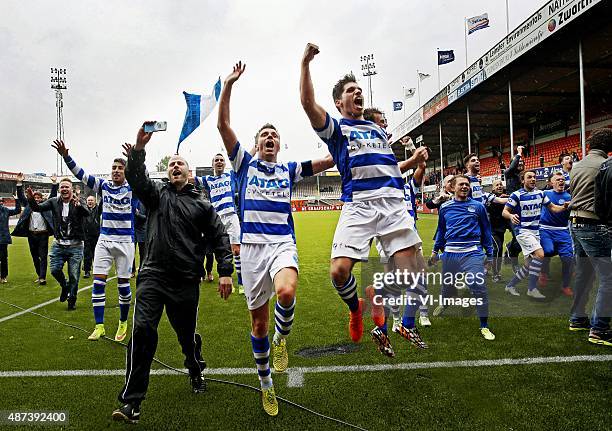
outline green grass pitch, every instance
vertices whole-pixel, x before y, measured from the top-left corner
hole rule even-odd
[[[287,375],[274,376],[277,394],[317,411],[372,430],[437,429],[496,430],[549,429],[553,430],[608,429],[612,426],[612,368],[610,359],[604,361],[504,366],[344,372],[338,373],[305,373],[302,387],[287,387]],[[347,329],[348,311],[330,284],[328,270],[331,243],[339,212],[316,212],[294,214],[300,258],[300,277],[294,326],[288,342],[290,367],[438,362],[468,360],[612,354],[609,348],[588,344],[585,333],[572,333],[566,328],[570,299],[555,296],[560,276],[557,261],[553,262],[548,292],[553,299],[542,304],[505,295],[501,284],[488,283],[491,302],[491,328],[498,338],[490,343],[479,335],[477,318],[467,310],[452,310],[441,318],[432,318],[433,326],[420,331],[431,348],[419,352],[395,334],[390,335],[397,356],[391,360],[377,352],[367,333],[353,353],[310,358],[295,355],[301,349],[350,342]],[[206,394],[191,394],[187,377],[180,375],[151,376],[148,396],[142,405],[142,417],[138,429],[243,430],[247,429],[308,430],[349,429],[281,403],[279,416],[271,419],[264,414],[257,392],[210,381]],[[125,348],[107,341],[88,342],[87,334],[28,313],[0,323],[0,371],[45,370],[114,370],[125,368]],[[69,411],[69,429],[122,429],[126,426],[114,423],[110,416],[123,381],[123,376],[38,377],[0,377],[0,411],[61,410]],[[202,283],[198,328],[203,338],[203,354],[210,368],[254,368],[251,375],[216,377],[258,386],[249,339],[249,317],[243,298],[234,294],[226,303],[219,298],[214,283]],[[49,274],[47,286],[39,287],[33,283],[35,276],[25,240],[17,238],[9,249],[9,284],[0,285],[0,300],[28,308],[57,297],[60,289]],[[35,310],[42,314],[90,330],[94,329],[89,290],[81,291],[75,312],[66,312],[66,305],[55,302]],[[181,369],[183,360],[175,335],[164,315],[160,324],[157,358]],[[107,285],[106,334],[113,337],[118,317],[116,279]],[[431,250],[436,216],[422,216],[418,223],[426,256]],[[0,318],[20,311],[0,302]],[[364,317],[366,332],[372,327],[371,318]],[[503,267],[506,281],[510,274],[509,267]],[[81,286],[91,285],[91,280],[81,280]],[[355,272],[359,281],[361,268],[358,264]],[[430,286],[430,292],[439,292],[438,286]]]

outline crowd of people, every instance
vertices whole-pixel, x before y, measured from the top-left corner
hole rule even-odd
[[[126,356],[126,379],[118,397],[122,405],[111,414],[115,420],[138,423],[157,343],[157,328],[164,309],[180,342],[193,393],[204,392],[202,341],[196,330],[200,281],[211,274],[212,267],[204,268],[205,255],[215,254],[220,296],[226,300],[232,292],[234,267],[251,319],[250,341],[262,393],[262,406],[267,415],[276,416],[279,410],[269,360],[277,373],[287,371],[289,360],[287,344],[296,316],[299,261],[291,209],[291,188],[299,181],[336,165],[341,177],[343,206],[331,245],[330,282],[348,309],[348,335],[359,343],[364,333],[364,312],[370,308],[374,327],[369,333],[381,354],[395,356],[386,328],[389,317],[393,317],[393,330],[417,349],[429,348],[417,327],[431,325],[424,298],[427,294],[427,265],[416,223],[416,191],[423,182],[429,152],[426,147],[417,148],[407,160],[397,162],[389,140],[382,111],[364,108],[364,94],[352,73],[338,80],[332,91],[337,118],[317,103],[309,65],[320,52],[316,45],[307,44],[301,61],[300,100],[309,123],[330,152],[326,157],[302,162],[279,162],[280,134],[274,125],[266,122],[256,133],[254,147],[240,142],[230,120],[231,93],[247,67],[239,61],[226,78],[220,95],[217,127],[233,169],[226,171],[224,154],[214,155],[212,175],[191,179],[188,160],[176,153],[169,159],[166,182],[151,181],[145,167],[146,150],[155,133],[139,128],[134,146],[125,143],[122,156],[113,161],[110,179],[94,178],[79,167],[62,140],[52,144],[72,172],[93,193],[83,202],[68,178],[61,178],[56,193],[45,201],[28,188],[13,211],[0,206],[1,277],[5,281],[8,217],[26,208],[14,233],[28,238],[39,283],[46,282],[46,251],[42,243],[53,234],[49,266],[61,289],[60,300],[75,308],[82,261],[86,276],[93,275],[92,304],[95,325],[89,339],[96,340],[106,334],[104,319],[105,289],[112,264],[116,267],[120,314],[115,340],[126,339],[132,294],[129,281],[134,271],[136,243],[141,253],[132,326]],[[612,204],[612,161],[606,155],[612,151],[612,129],[600,129],[590,134],[590,153],[574,166],[563,158],[565,172],[553,172],[548,179],[551,190],[537,190],[535,172],[524,168],[520,146],[506,174],[506,184],[495,182],[491,194],[482,190],[479,157],[471,153],[464,158],[465,172],[437,178],[442,191],[424,204],[439,213],[431,261],[442,260],[442,274],[475,276],[465,283],[476,301],[480,335],[489,342],[497,338],[489,326],[488,292],[485,273],[492,272],[494,282],[500,282],[506,230],[514,237],[507,250],[516,270],[504,289],[509,295],[520,296],[518,285],[528,277],[527,295],[536,300],[545,298],[536,285],[546,266],[546,259],[557,253],[563,259],[563,293],[574,298],[568,329],[588,332],[588,342],[612,347],[610,324],[612,301],[612,265],[610,247]],[[373,240],[385,265],[385,274],[409,273],[408,282],[388,278],[365,289],[366,295],[360,299],[353,265],[368,258]],[[590,320],[586,306],[596,273],[599,283]],[[451,299],[456,295],[456,286],[444,278],[441,297]],[[442,301],[434,311],[434,316],[443,314],[449,303]],[[274,308],[274,333],[270,340],[270,308]],[[405,182],[401,174],[413,169],[412,176]],[[520,251],[525,258],[522,267],[517,263]],[[573,267],[577,273],[573,284],[569,278]],[[394,299],[404,297],[403,310]],[[68,263],[68,281],[61,269]],[[197,187],[203,187],[209,201]]]

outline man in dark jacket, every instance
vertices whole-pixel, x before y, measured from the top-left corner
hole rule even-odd
[[[609,157],[601,166],[598,174],[595,180],[595,199],[594,206],[595,212],[601,221],[608,226],[609,231],[612,235],[612,157]]]
[[[137,268],[135,259],[136,251],[139,253],[139,263],[138,270],[140,269],[146,253],[146,240],[147,218],[147,212],[143,203],[138,200],[133,206],[134,208],[133,214],[134,216],[134,242],[135,250],[132,268],[132,278],[135,277]]]
[[[27,189],[26,193],[31,210],[35,212],[42,212],[50,210],[53,216],[54,230],[55,239],[52,245],[50,256],[50,268],[52,274],[61,286],[60,302],[68,301],[68,310],[75,310],[81,263],[83,255],[83,245],[84,233],[83,226],[85,218],[91,213],[79,200],[73,192],[71,179],[63,178],[59,184],[59,190],[60,196],[49,199],[39,204],[34,198],[34,194],[31,188]],[[63,270],[63,265],[68,262],[68,273],[69,277],[67,282]]]
[[[522,188],[520,177],[521,172],[524,171],[524,159],[523,161],[524,150],[524,146],[517,146],[517,153],[513,158],[508,168],[504,173],[506,182],[506,192],[508,195]],[[519,267],[518,262],[518,257],[521,251],[521,248],[516,239],[516,235],[512,224],[510,224],[510,230],[512,234],[512,241],[506,245],[507,253],[511,261],[514,274],[518,271]]]
[[[576,258],[575,272],[574,299],[571,311],[569,329],[573,331],[589,330],[588,342],[612,347],[612,331],[609,326],[612,315],[612,276],[611,243],[609,235],[609,218],[601,219],[599,215],[603,211],[597,202],[595,190],[596,179],[601,171],[602,164],[607,161],[607,154],[612,151],[612,129],[602,128],[593,131],[587,142],[590,148],[588,154],[573,167],[570,182],[572,193],[570,220],[570,226]],[[596,275],[599,282],[590,323],[586,309]]]
[[[101,205],[98,205],[95,195],[89,195],[86,200],[87,207],[90,212],[89,216],[85,219],[84,228],[85,237],[84,241],[83,260],[83,264],[84,278],[90,278],[94,253],[100,234]]]
[[[136,144],[132,150],[128,143],[124,146],[128,160],[125,172],[127,181],[148,211],[146,253],[138,275],[132,337],[128,344],[126,377],[125,384],[118,397],[124,405],[113,412],[113,419],[133,423],[138,422],[140,415],[140,403],[144,398],[147,390],[151,365],[157,345],[157,327],[165,305],[168,318],[177,334],[185,358],[184,365],[189,371],[192,389],[196,394],[205,390],[205,384],[200,373],[205,365],[201,356],[201,337],[195,332],[199,299],[199,285],[203,272],[203,264],[207,243],[213,244],[219,277],[219,291],[224,300],[231,294],[233,265],[229,238],[221,221],[214,209],[188,181],[189,169],[186,160],[178,155],[172,156],[168,162],[168,183],[155,183],[148,177],[145,167],[145,147],[152,135],[141,127],[138,133]]]
[[[9,219],[10,217],[21,213],[21,206],[19,200],[15,198],[15,205],[14,209],[10,209],[4,206],[4,200],[0,197],[0,283],[7,283],[8,269],[8,245],[12,243],[12,239],[9,233]],[[20,183],[17,187],[19,194],[19,189],[22,187]]]
[[[22,188],[18,187],[18,197],[21,205],[25,208],[16,226],[11,235],[18,237],[27,237],[30,252],[37,275],[35,282],[41,285],[46,285],[46,280],[49,236],[53,234],[54,229],[53,216],[50,211],[45,211],[40,213],[32,211],[29,205]],[[56,176],[51,176],[52,186],[49,198],[56,197],[58,188]],[[43,200],[43,195],[38,191],[34,193],[34,199],[40,204]],[[17,178],[19,186],[23,179],[23,174],[19,174]]]

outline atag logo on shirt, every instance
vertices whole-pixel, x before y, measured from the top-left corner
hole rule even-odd
[[[476,212],[476,208],[474,206],[470,205],[467,208],[468,212],[474,213]]]
[[[566,203],[565,199],[562,198],[558,200],[558,205],[564,205],[565,201]]]

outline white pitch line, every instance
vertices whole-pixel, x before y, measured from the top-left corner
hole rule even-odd
[[[370,372],[446,368],[479,367],[544,364],[559,363],[590,362],[601,362],[612,361],[612,355],[579,355],[577,356],[568,356],[512,358],[489,360],[470,360],[460,361],[384,364],[335,366],[296,367],[287,369],[287,387],[301,387],[304,383],[305,374],[330,373],[344,373],[351,372],[355,373]],[[113,370],[58,370],[0,371],[0,378],[47,377],[112,376],[125,376],[125,370],[121,369]],[[256,375],[256,367],[251,368],[216,368],[203,370],[205,375]],[[165,369],[153,369],[151,375],[173,375],[180,374],[176,371]]]
[[[45,306],[59,301],[59,297],[47,301],[29,308],[4,317],[0,318],[0,323],[4,322],[28,313],[37,309],[41,308]],[[92,288],[94,284],[85,286],[77,290],[77,294],[85,290]],[[118,276],[114,276],[107,279],[107,281],[113,280]]]

